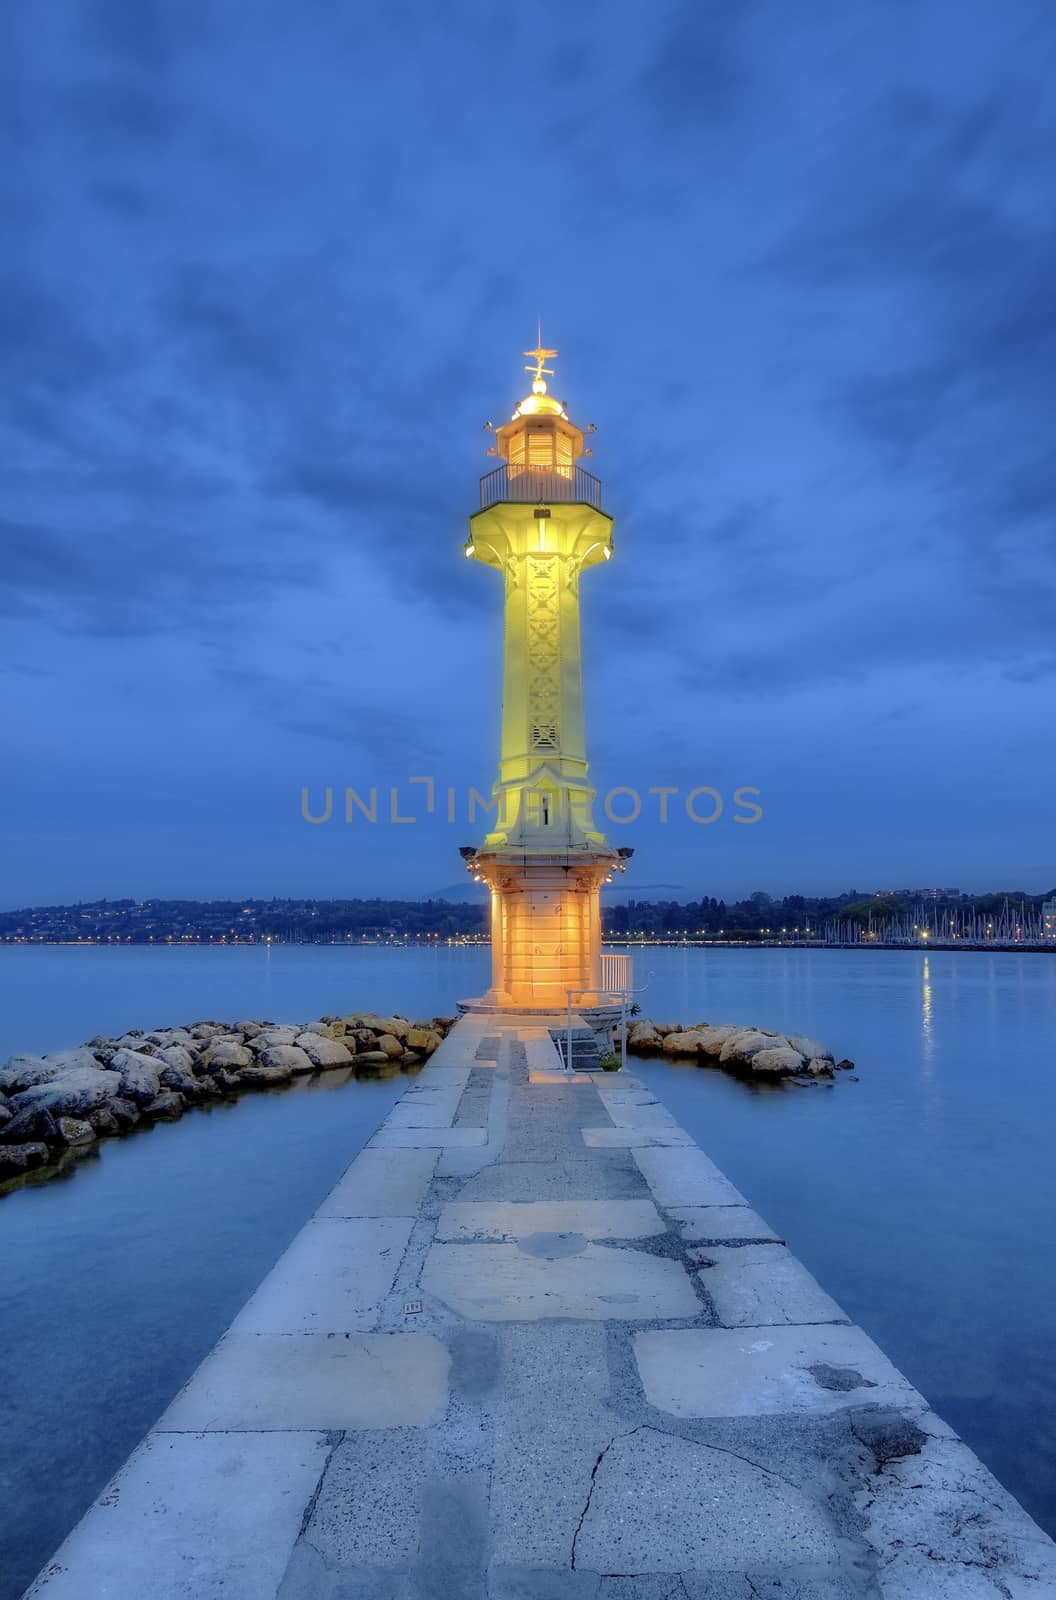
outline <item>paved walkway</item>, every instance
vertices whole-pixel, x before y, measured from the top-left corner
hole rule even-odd
[[[1056,1595],[1056,1548],[777,1239],[771,1229],[632,1075],[567,1080],[539,1021],[468,1017],[454,1030],[149,1435],[29,1591],[50,1600],[470,1600],[846,1600],[1025,1600]]]

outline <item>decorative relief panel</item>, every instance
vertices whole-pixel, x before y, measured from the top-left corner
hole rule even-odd
[[[528,713],[532,748],[555,752],[560,747],[560,571],[558,558],[552,554],[539,555],[529,554],[527,558],[527,617]]]

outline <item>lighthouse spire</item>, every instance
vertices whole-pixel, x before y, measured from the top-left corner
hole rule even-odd
[[[537,325],[537,345],[535,349],[527,350],[523,354],[533,359],[533,364],[526,366],[525,370],[533,375],[532,393],[545,393],[547,388],[544,378],[554,375],[554,370],[545,366],[545,361],[557,359],[559,353],[557,349],[544,348],[542,342],[541,317]],[[536,387],[541,384],[541,389]]]

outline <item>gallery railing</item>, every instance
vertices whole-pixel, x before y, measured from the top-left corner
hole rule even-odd
[[[528,468],[505,463],[480,479],[480,503],[482,509],[503,501],[542,503],[561,502],[582,502],[601,509],[601,484],[598,478],[577,465],[561,469]]]

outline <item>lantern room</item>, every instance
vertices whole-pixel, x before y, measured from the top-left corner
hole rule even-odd
[[[495,430],[495,452],[508,463],[508,474],[510,481],[525,474],[551,474],[568,479],[572,479],[574,464],[584,452],[584,433],[570,421],[562,403],[549,395],[546,378],[554,373],[544,362],[558,352],[541,348],[541,344],[536,349],[525,353],[533,358],[533,363],[525,369],[533,374],[531,392],[517,407],[510,422]]]

